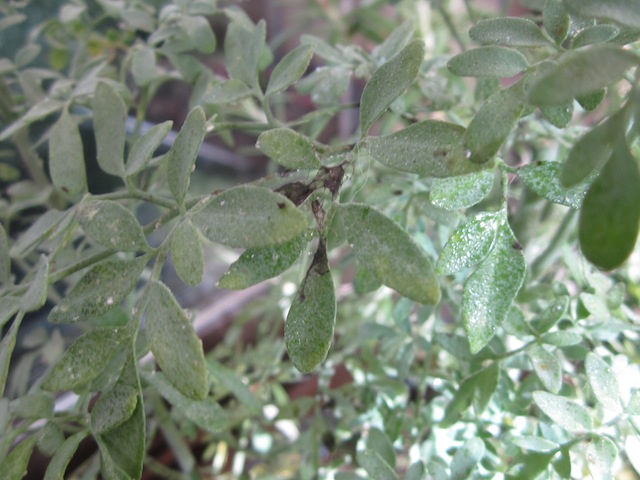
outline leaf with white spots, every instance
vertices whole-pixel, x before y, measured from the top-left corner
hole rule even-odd
[[[538,407],[550,418],[561,427],[571,433],[582,433],[590,431],[593,427],[592,419],[588,410],[583,406],[565,397],[542,391],[533,392],[533,398]]]
[[[456,210],[470,207],[477,204],[489,195],[494,184],[494,170],[487,169],[475,173],[434,179],[430,192],[430,199],[432,203],[438,207],[450,210]]]
[[[620,413],[622,410],[619,384],[616,377],[612,371],[610,366],[600,357],[591,351],[587,355],[585,361],[585,369],[588,380],[594,395],[600,404],[607,409]]]
[[[529,348],[527,352],[534,371],[546,389],[552,393],[558,393],[562,385],[562,369],[558,359],[554,353],[550,352],[541,346],[535,345]]]
[[[560,178],[563,165],[558,162],[536,162],[523,167],[518,171],[518,175],[524,182],[527,186],[537,194],[552,202],[578,209],[581,205],[593,176],[590,176],[585,180],[568,188],[561,184]]]
[[[290,169],[304,169],[319,168],[321,165],[311,139],[295,131],[288,128],[276,128],[264,132],[259,135],[256,145],[258,148],[280,165]]]
[[[194,286],[198,285],[202,281],[204,273],[204,256],[203,249],[197,228],[187,219],[177,226],[172,239],[171,248],[175,268],[178,275],[186,284]]]
[[[614,476],[613,467],[618,455],[616,445],[608,438],[603,436],[595,435],[587,445],[585,451],[585,455],[587,463],[587,467],[593,479],[602,480],[614,480]]]
[[[109,84],[102,82],[96,87],[93,103],[94,125],[97,153],[97,160],[101,169],[108,174],[123,177],[124,173],[124,153],[126,134],[126,125],[127,109],[123,100]]]

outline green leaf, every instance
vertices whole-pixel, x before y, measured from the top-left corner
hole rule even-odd
[[[239,374],[227,368],[213,359],[208,358],[207,362],[210,374],[214,378],[225,388],[231,392],[237,399],[239,403],[245,407],[251,413],[255,415],[262,413],[263,404],[260,399],[256,396],[242,380]]]
[[[144,45],[135,50],[132,56],[131,63],[131,72],[137,86],[144,87],[148,85],[157,78],[156,61],[156,53],[154,49]]]
[[[551,44],[534,21],[525,18],[507,17],[482,20],[475,25],[469,30],[469,35],[472,40],[484,45],[499,45],[509,47],[543,47]]]
[[[601,405],[607,409],[620,413],[622,410],[620,393],[620,389],[616,377],[612,371],[610,366],[600,357],[592,352],[588,352],[585,361],[585,370],[590,387],[595,397]]]
[[[6,140],[23,128],[60,110],[65,106],[65,102],[45,97],[29,109],[25,115],[11,124],[0,133],[0,141]]]
[[[143,373],[144,380],[149,383],[167,400],[173,405],[183,414],[197,425],[211,433],[215,434],[227,428],[228,419],[227,414],[223,408],[211,398],[207,398],[199,401],[195,401],[185,396],[173,387],[171,383],[167,380],[166,376],[159,372]]]
[[[271,95],[284,90],[296,82],[305,72],[312,58],[314,49],[311,45],[301,45],[284,56],[281,61],[277,64],[272,73],[266,91],[266,95]]]
[[[67,466],[74,455],[81,441],[85,439],[88,432],[82,431],[72,435],[66,439],[63,443],[59,445],[49,463],[45,473],[44,480],[63,480]]]
[[[479,166],[475,165],[466,158],[462,142],[465,129],[457,125],[445,122],[430,120],[426,120],[412,125],[402,130],[385,136],[371,137],[366,137],[366,146],[373,157],[378,161],[389,167],[399,170],[425,176],[440,177],[447,177],[461,175],[480,170]]]
[[[279,275],[291,267],[299,257],[310,240],[308,234],[305,232],[284,243],[265,247],[248,248],[220,279],[217,286],[224,289],[238,290],[247,288],[262,281]]]
[[[219,195],[212,196],[199,204],[190,211],[192,221],[209,240],[223,244],[230,247],[249,248],[269,246],[286,242],[301,234],[307,227],[307,217],[288,198],[265,188],[248,185],[243,185],[228,190]]]
[[[396,464],[396,457],[392,443],[386,433],[377,428],[373,427],[367,432],[366,443],[367,449],[377,452],[380,456],[391,468],[395,468]]]
[[[45,304],[47,297],[49,269],[49,263],[48,259],[45,255],[41,255],[38,264],[35,274],[27,290],[22,297],[20,303],[20,310],[24,312],[29,312],[38,310]]]
[[[529,451],[544,453],[548,453],[556,451],[559,449],[559,445],[555,442],[546,439],[541,437],[526,435],[514,437],[511,440],[514,445]]]
[[[12,296],[5,296],[0,298],[0,328],[2,328],[15,313],[19,310],[20,304],[20,298]]]
[[[638,65],[639,58],[635,53],[610,44],[604,44],[595,46],[589,49],[564,54],[553,68],[536,78],[528,93],[530,102],[536,105],[559,105],[567,103],[577,96],[588,94],[606,86],[621,79],[626,71],[633,67]]]
[[[475,392],[474,407],[476,414],[479,415],[486,409],[498,386],[500,371],[500,366],[498,362],[494,362],[485,368],[474,374],[477,379],[477,384]]]
[[[336,313],[336,301],[333,280],[329,269],[325,241],[321,240],[311,265],[299,289],[294,298],[285,322],[285,341],[288,354],[293,364],[300,372],[307,373],[313,371],[326,357],[332,342],[334,333]]]
[[[310,169],[319,168],[321,165],[311,139],[288,128],[276,128],[264,132],[259,135],[256,146],[258,148],[280,165],[289,169]]]
[[[605,96],[606,92],[606,88],[601,88],[601,89],[585,94],[576,96],[576,100],[583,109],[587,111],[594,111],[602,102]]]
[[[57,188],[70,196],[75,197],[87,191],[87,184],[84,159],[83,145],[77,124],[65,109],[51,131],[49,141],[49,170],[53,183]]]
[[[559,322],[565,314],[569,305],[570,298],[566,295],[564,295],[559,297],[542,312],[542,314],[532,321],[530,323],[530,327],[536,332],[541,334],[546,332],[549,330]]]
[[[578,33],[573,39],[572,48],[575,49],[585,46],[600,43],[604,43],[616,37],[619,33],[619,29],[611,25],[601,24],[585,28]]]
[[[399,53],[410,42],[415,30],[415,25],[413,21],[407,20],[394,29],[384,41],[372,49],[372,57],[376,60],[376,64],[380,65],[385,63]]]
[[[477,269],[467,280],[464,286],[463,301],[462,305],[464,322],[472,353],[477,353],[488,343],[504,320],[511,305],[524,280],[526,264],[521,251],[517,246],[517,241],[506,221],[499,228],[493,248]]]
[[[606,437],[597,435],[592,437],[585,450],[585,455],[587,467],[593,479],[606,480],[612,480],[615,478],[613,468],[617,458],[617,449],[615,443]]]
[[[93,103],[94,127],[95,132],[98,164],[103,171],[109,174],[124,177],[124,151],[126,136],[126,127],[127,109],[122,99],[108,83],[100,82],[96,88]]]
[[[364,295],[374,291],[381,287],[382,283],[375,275],[364,267],[360,266],[357,270],[354,277],[353,281],[354,291],[359,295]]]
[[[51,236],[54,231],[62,222],[67,213],[52,209],[47,211],[34,222],[25,232],[20,235],[16,241],[11,245],[9,253],[12,258],[24,258]]]
[[[470,207],[478,203],[488,196],[492,189],[494,184],[494,171],[487,169],[474,173],[444,178],[435,179],[431,187],[429,200],[438,207],[450,210],[456,210]]]
[[[612,155],[588,190],[583,202],[579,220],[579,236],[581,249],[585,257],[596,266],[605,270],[611,270],[621,265],[633,251],[637,237],[640,218],[640,175],[636,159],[629,153],[624,136],[621,131]]]
[[[202,107],[198,106],[190,111],[168,154],[168,181],[169,187],[175,199],[181,204],[183,203],[190,183],[190,177],[205,135],[206,127],[206,118]]]
[[[398,97],[412,84],[418,74],[425,55],[424,44],[421,40],[414,40],[395,56],[376,70],[364,88],[360,103],[360,120],[361,136],[365,136],[373,124],[391,104]]]
[[[4,335],[0,343],[0,399],[4,395],[6,383],[12,356],[15,346],[19,328],[24,317],[24,313],[19,313],[14,320],[9,329]]]
[[[584,17],[592,17],[615,21],[620,24],[634,28],[640,28],[640,6],[636,1],[622,0],[608,0],[605,2],[597,0],[565,0],[565,4],[570,11]]]
[[[533,398],[538,407],[550,418],[561,427],[571,433],[583,433],[591,430],[593,426],[591,417],[588,410],[581,405],[565,397],[542,391],[533,392]]]
[[[552,393],[558,393],[562,385],[562,369],[557,356],[540,346],[534,345],[528,349],[527,353],[536,374],[546,389]]]
[[[546,31],[554,40],[557,44],[561,44],[568,35],[570,24],[570,17],[566,9],[562,0],[546,0],[543,11],[543,23]]]
[[[436,265],[436,272],[440,275],[449,275],[464,270],[477,264],[487,257],[494,243],[498,229],[500,214],[483,212],[477,215],[458,228],[451,236],[441,252]]]
[[[178,275],[186,284],[196,286],[202,282],[204,271],[204,260],[203,247],[201,243],[198,230],[189,220],[185,220],[177,226],[172,238],[171,249],[175,268]]]
[[[7,287],[11,280],[11,261],[9,251],[9,243],[6,231],[4,227],[0,223],[0,286]],[[0,320],[0,326],[4,323]]]
[[[29,437],[21,441],[4,459],[0,465],[0,478],[7,480],[21,480],[27,473],[27,469],[37,438],[36,434]]]
[[[404,480],[421,480],[426,478],[426,470],[424,464],[421,460],[419,460],[411,464],[405,475]]]
[[[209,21],[205,17],[199,16],[183,15],[181,19],[182,27],[192,41],[197,50],[201,53],[206,54],[210,54],[214,52],[216,47],[216,39]]]
[[[582,336],[578,333],[574,331],[559,330],[561,331],[556,331],[547,333],[540,339],[543,343],[560,347],[570,346],[579,344],[583,340]]]
[[[65,437],[63,431],[58,424],[52,421],[48,421],[41,431],[37,444],[38,450],[51,458],[60,448],[61,444],[65,441]]]
[[[96,327],[76,339],[60,360],[47,375],[42,385],[43,390],[55,392],[59,391],[74,390],[81,391],[93,379],[102,373],[111,360],[123,347],[128,338],[121,328],[101,327]]]
[[[451,462],[451,480],[463,480],[469,477],[484,455],[486,448],[484,442],[479,438],[475,437],[467,440],[461,447],[456,450]]]
[[[366,449],[356,453],[356,459],[358,463],[367,473],[369,478],[373,480],[397,480],[398,476],[391,466],[375,451],[370,449]]]
[[[146,168],[154,153],[161,144],[173,125],[173,121],[166,121],[151,128],[138,138],[132,147],[127,160],[126,171],[126,175],[130,176],[140,172]]]
[[[483,163],[488,161],[496,154],[511,132],[524,111],[525,103],[521,84],[517,83],[509,88],[499,91],[483,102],[471,121],[464,135],[463,143],[470,153],[470,161],[478,163]]]
[[[191,324],[191,320],[177,302],[170,290],[163,284],[159,282],[152,282],[149,291],[149,298],[145,328],[151,349],[158,363],[169,380],[181,393],[190,398],[197,400],[205,399],[209,389],[208,382],[208,372],[201,342]]]
[[[206,105],[221,105],[236,102],[252,95],[252,90],[242,81],[235,79],[231,79],[221,83],[216,83],[208,86],[207,90],[202,99],[202,103]]]
[[[409,235],[403,228],[374,208],[367,205],[357,204],[340,205],[339,211],[346,235],[360,264],[372,273],[384,284],[410,299],[420,303],[435,304],[440,300],[440,287],[431,261],[424,251]]]
[[[587,189],[592,178],[587,178],[587,180],[579,183],[568,188],[561,183],[560,178],[562,174],[563,165],[559,162],[548,162],[538,161],[520,168],[517,175],[522,179],[527,186],[537,194],[552,202],[573,208],[579,209],[586,194]]]
[[[323,106],[334,106],[340,102],[340,99],[347,90],[349,86],[351,78],[351,71],[342,65],[322,67],[318,68],[298,83],[296,88],[301,93],[306,94],[310,93],[311,99],[316,105]]]
[[[565,128],[573,118],[574,107],[573,101],[563,105],[541,106],[540,110],[546,120],[548,121],[558,128]]]
[[[147,251],[149,247],[142,229],[135,216],[130,210],[116,201],[106,200],[95,200],[82,203],[76,208],[76,217],[86,234],[96,242],[106,248],[118,251]]]
[[[230,77],[241,81],[251,88],[255,90],[259,89],[258,74],[260,59],[262,52],[265,47],[266,25],[263,19],[255,26],[243,25],[234,20],[228,25],[224,43],[225,64]]]
[[[451,58],[447,64],[448,69],[453,73],[460,76],[481,77],[511,77],[525,70],[529,67],[529,63],[524,55],[518,51],[513,49],[499,46],[487,46],[474,49],[468,50]]]

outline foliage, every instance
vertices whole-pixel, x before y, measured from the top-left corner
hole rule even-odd
[[[636,1],[531,1],[531,18],[513,18],[473,8],[454,12],[448,2],[387,2],[368,2],[341,16],[337,2],[309,2],[306,20],[324,32],[306,34],[284,55],[267,42],[265,20],[256,23],[238,7],[218,5],[215,0],[62,2],[56,15],[29,27],[24,46],[6,48],[0,61],[1,172],[4,196],[0,202],[0,324],[5,326],[0,347],[0,478],[22,478],[35,450],[51,458],[44,477],[140,478],[144,468],[166,478],[406,478],[582,478],[612,478],[614,471],[638,470],[640,398],[637,236],[640,218],[638,132],[640,9]],[[218,285],[239,290],[278,276],[270,292],[235,320],[222,343],[205,353],[192,319],[163,279],[163,268],[170,258],[184,284],[199,285],[205,275],[206,259],[222,247],[243,250]],[[273,162],[273,174],[256,181],[202,194],[192,183],[198,153],[206,136],[230,142],[237,131],[247,133]],[[165,83],[177,81],[190,86],[189,113],[167,152],[160,149],[174,125],[169,120],[146,129],[146,113]],[[30,22],[27,2],[0,2],[2,35]],[[55,328],[49,338],[23,333],[36,313],[45,311]],[[149,449],[160,435],[173,450],[177,471],[159,463]],[[89,439],[98,452],[67,471],[79,445]],[[333,135],[331,126],[359,107],[354,130]],[[258,313],[257,343],[241,343],[243,327]],[[291,116],[287,108],[302,97],[313,103],[308,112]],[[222,46],[211,27],[210,18],[226,23]],[[312,396],[293,395],[291,384],[314,387]],[[210,57],[223,63],[227,75],[218,75],[206,62]],[[96,145],[95,155],[86,152],[86,125]],[[35,362],[45,366],[46,373],[29,377]],[[80,333],[67,347],[60,332]],[[95,185],[95,163],[106,189]],[[17,345],[29,353],[11,360]],[[468,49],[465,31],[477,46]]]

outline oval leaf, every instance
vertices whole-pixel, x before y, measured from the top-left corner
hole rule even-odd
[[[284,90],[293,84],[303,75],[307,68],[313,55],[313,46],[309,45],[301,45],[284,56],[281,61],[277,64],[272,73],[266,90],[266,95],[270,95]]]
[[[294,298],[285,323],[285,340],[288,354],[296,368],[303,373],[311,372],[325,359],[331,345],[334,333],[336,310],[336,301],[333,281],[329,270],[325,243],[321,240],[312,263],[307,272],[306,276]]]
[[[462,141],[464,134],[464,128],[454,124],[438,121],[428,120],[416,123],[402,130],[388,135],[376,137],[367,137],[366,145],[371,155],[378,161],[391,168],[424,176],[445,177],[460,175],[480,170],[479,166],[475,165],[465,157]]]
[[[570,24],[570,17],[566,9],[562,0],[546,0],[543,10],[543,24],[546,31],[554,40],[557,44],[561,44],[568,35]]]
[[[494,170],[482,170],[480,172],[457,176],[436,179],[432,184],[429,197],[431,202],[438,207],[450,210],[456,210],[470,207],[477,204],[489,194],[494,184]]]
[[[451,58],[447,64],[448,69],[453,73],[460,76],[483,77],[511,77],[525,70],[529,67],[529,63],[524,55],[516,50],[509,48],[498,46],[487,46],[466,51]]]
[[[143,170],[148,164],[157,148],[161,145],[164,139],[171,129],[173,121],[166,121],[151,128],[138,138],[131,149],[127,159],[126,172],[127,176],[133,175]]]
[[[562,385],[562,371],[561,366],[556,355],[548,351],[541,346],[533,345],[527,352],[534,370],[536,374],[546,389],[553,393],[558,393]]]
[[[192,326],[190,319],[179,305],[171,292],[163,283],[153,282],[150,286],[149,299],[145,327],[151,350],[164,373],[175,388],[187,397],[198,400],[204,399],[208,392],[208,374],[201,342]]]
[[[384,284],[410,299],[424,304],[437,304],[440,299],[440,287],[431,261],[424,251],[415,242],[404,229],[373,207],[357,204],[341,205],[339,210],[346,235],[359,262]]]
[[[126,127],[127,109],[123,101],[113,88],[106,83],[100,82],[96,88],[93,103],[94,126],[95,132],[98,164],[103,171],[109,174],[122,177],[124,173],[124,151],[126,135]]]
[[[571,433],[581,433],[592,430],[592,419],[587,409],[581,405],[565,397],[542,391],[533,392],[533,398],[538,407],[550,418],[554,421],[561,427]]]
[[[75,197],[87,191],[87,185],[83,145],[78,126],[65,109],[52,129],[49,138],[49,169],[52,181],[57,188],[70,196]]]
[[[617,36],[620,30],[612,25],[602,24],[588,27],[580,31],[573,39],[572,48],[576,49],[588,45],[607,42]]]
[[[256,146],[258,148],[280,165],[286,168],[293,169],[306,169],[319,168],[321,165],[314,147],[312,141],[307,137],[287,128],[277,128],[263,132],[259,135]]]
[[[47,298],[49,270],[49,263],[48,259],[45,255],[41,255],[38,264],[34,277],[31,281],[29,287],[22,297],[20,303],[20,310],[27,312],[38,310],[45,304]]]
[[[556,451],[560,448],[557,443],[546,439],[541,437],[524,435],[526,436],[514,437],[512,439],[512,443],[517,446],[526,450],[543,453],[547,453]]]
[[[505,17],[484,20],[480,21],[470,29],[469,34],[472,40],[484,45],[496,45],[518,47],[532,47],[549,46],[550,42],[541,31],[534,21],[525,18]]]
[[[258,83],[258,69],[262,52],[265,47],[266,26],[264,21],[260,21],[256,26],[249,23],[251,22],[241,23],[235,19],[229,25],[225,37],[224,44],[225,64],[231,78],[239,80],[248,86],[255,89],[259,88]]]
[[[356,458],[358,463],[367,473],[369,478],[373,480],[397,480],[398,476],[391,466],[382,458],[378,452],[370,449],[365,449],[365,450],[357,452]]]
[[[190,221],[186,220],[178,225],[173,235],[171,247],[175,269],[177,274],[186,284],[195,286],[201,283],[204,273],[204,260],[203,247],[201,243],[198,230]]]
[[[97,200],[83,203],[76,209],[76,217],[87,235],[101,245],[109,249],[120,251],[148,251],[149,247],[141,227],[133,213],[128,209],[117,202],[108,200]]]
[[[617,458],[617,450],[616,446],[609,438],[601,436],[593,436],[585,450],[585,455],[587,462],[587,466],[593,479],[611,480],[615,479],[613,470],[614,464]]]
[[[201,16],[184,15],[182,18],[182,27],[192,41],[197,50],[201,53],[206,54],[210,54],[214,52],[216,47],[216,39],[210,24],[209,20]]]
[[[57,446],[55,453],[51,459],[45,473],[44,480],[63,480],[66,469],[68,464],[75,453],[80,443],[87,436],[87,432],[82,431],[72,435]]]
[[[563,166],[558,162],[546,162],[538,161],[523,167],[518,171],[518,175],[531,190],[550,201],[576,209],[580,208],[590,182],[592,179],[590,178],[569,188],[561,184],[560,177]]]
[[[360,103],[360,121],[361,135],[365,136],[373,124],[384,112],[394,100],[398,97],[412,84],[419,72],[420,67],[424,58],[424,43],[420,40],[414,40],[389,61],[378,68],[367,83],[363,91]]]
[[[602,358],[591,352],[587,354],[585,362],[585,369],[588,380],[595,397],[602,406],[608,409],[619,413],[622,409],[621,405],[620,390],[616,377],[609,366]]]
[[[288,198],[265,188],[247,185],[231,188],[219,195],[211,197],[192,209],[191,216],[193,222],[209,240],[232,247],[247,248],[268,246],[286,242],[301,234],[307,227],[307,218]]]
[[[456,451],[451,462],[451,480],[462,480],[468,478],[485,453],[486,448],[484,442],[479,438],[475,437],[468,440],[459,448]]]
[[[613,20],[622,25],[628,26],[633,28],[640,29],[640,6],[637,2],[626,0],[609,0],[605,1],[595,0],[565,0],[564,2],[570,10],[572,12],[585,17],[592,17]]]
[[[134,51],[131,63],[131,71],[135,82],[139,87],[144,87],[156,79],[157,75],[156,68],[156,55],[155,50],[146,46],[142,46]]]

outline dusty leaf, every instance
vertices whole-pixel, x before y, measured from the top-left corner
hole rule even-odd
[[[447,66],[451,72],[459,76],[482,77],[511,77],[525,70],[529,67],[529,63],[524,55],[518,51],[510,48],[499,46],[486,46],[468,50],[451,58],[447,64]]]
[[[49,170],[54,185],[60,190],[72,197],[77,196],[87,191],[87,183],[82,139],[77,125],[66,109],[52,128],[49,139]]]
[[[129,176],[140,172],[146,168],[154,153],[161,144],[171,129],[173,121],[167,121],[160,124],[155,125],[138,138],[132,147],[127,159],[126,170],[126,175]]]
[[[429,197],[431,202],[438,207],[450,210],[456,210],[470,207],[477,204],[489,195],[494,184],[494,170],[487,169],[478,172],[462,175],[435,179],[432,184]]]
[[[111,86],[104,82],[100,82],[96,88],[93,103],[94,126],[97,150],[97,160],[100,167],[103,171],[109,174],[124,177],[124,151],[126,135],[126,125],[127,109],[122,99]]]
[[[549,46],[550,42],[541,31],[535,22],[526,18],[512,17],[502,17],[483,20],[474,25],[469,31],[469,35],[472,40],[484,45],[497,45],[511,47],[540,47]]]
[[[178,275],[186,284],[195,286],[201,283],[204,273],[204,257],[203,248],[197,228],[188,220],[185,220],[177,226],[172,239],[171,248],[175,268]]]
[[[285,55],[275,67],[269,81],[266,91],[266,95],[270,95],[284,90],[293,84],[303,75],[307,68],[313,55],[313,47],[310,45],[301,45]]]
[[[592,391],[595,397],[601,405],[610,410],[620,413],[622,409],[621,405],[620,388],[617,379],[610,366],[600,357],[591,351],[587,355],[585,361],[585,369],[588,381]]]
[[[288,128],[275,128],[264,132],[259,135],[256,145],[258,148],[280,165],[289,169],[308,169],[319,168],[321,165],[311,139],[295,131]]]
[[[571,433],[583,433],[591,430],[593,425],[591,416],[588,410],[583,406],[565,397],[542,391],[534,391],[533,398],[538,407],[550,418],[561,427]]]

